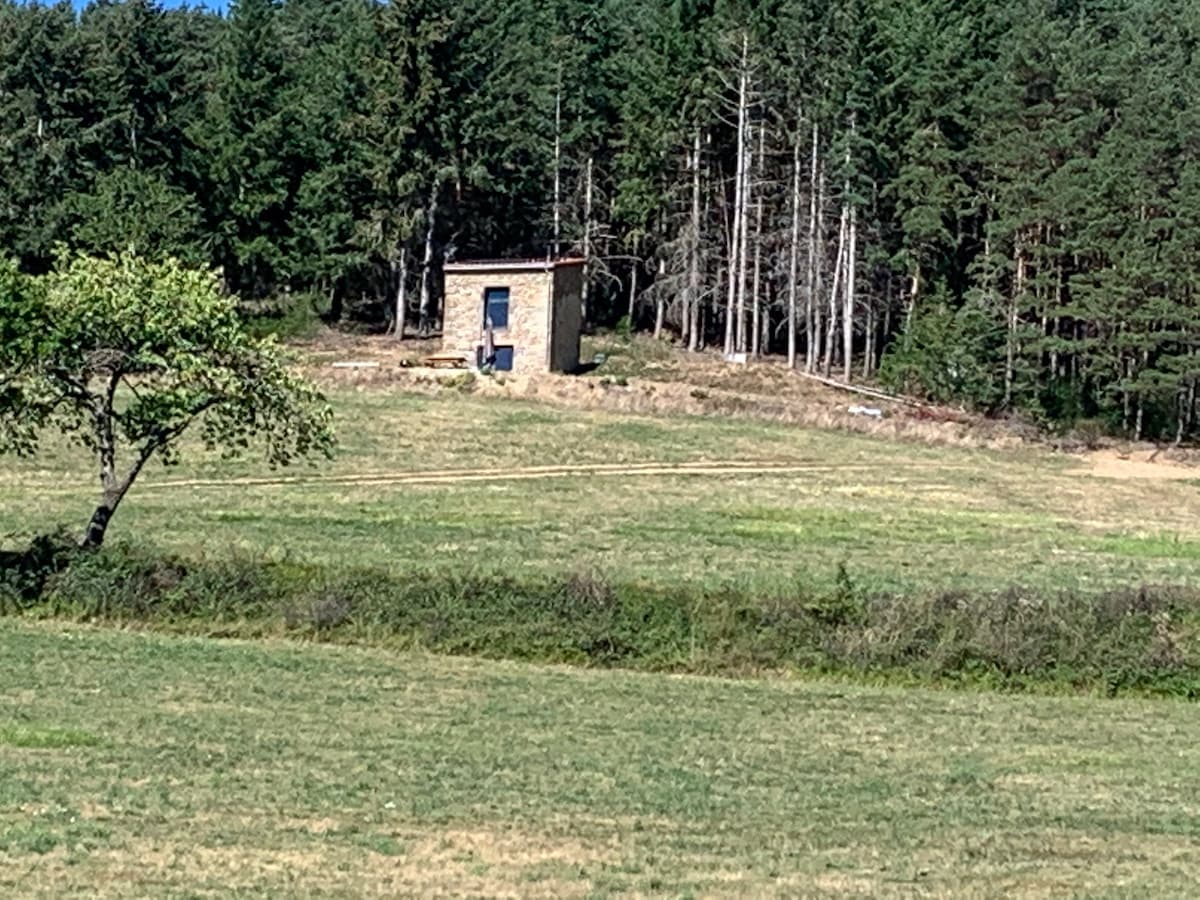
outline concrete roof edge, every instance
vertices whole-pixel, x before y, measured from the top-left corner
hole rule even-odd
[[[546,271],[560,267],[580,265],[584,264],[585,260],[581,258],[568,258],[557,260],[463,260],[444,264],[443,269],[446,273],[465,272],[512,271]]]

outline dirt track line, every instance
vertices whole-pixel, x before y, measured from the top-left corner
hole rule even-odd
[[[587,477],[632,477],[686,475],[718,476],[796,474],[818,471],[871,470],[879,467],[874,463],[770,463],[735,461],[667,464],[592,464],[525,467],[500,470],[459,469],[401,473],[388,473],[335,476],[222,479],[199,479],[146,483],[140,490],[175,490],[191,488],[224,487],[321,486],[375,486],[432,485],[484,482],[540,480]],[[934,468],[941,469],[959,468],[934,462],[910,462],[888,466],[893,471]]]

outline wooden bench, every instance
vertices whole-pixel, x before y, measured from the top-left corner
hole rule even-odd
[[[422,361],[427,366],[433,368],[451,368],[464,369],[469,367],[467,358],[461,354],[447,353],[445,354],[435,354],[424,357]]]

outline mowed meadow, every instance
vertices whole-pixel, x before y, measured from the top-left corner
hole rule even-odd
[[[831,584],[842,568],[855,582],[882,589],[1099,589],[1140,584],[1200,584],[1200,481],[1098,477],[1082,458],[1032,449],[998,451],[887,441],[866,435],[728,418],[642,415],[541,405],[518,398],[477,397],[450,387],[420,394],[385,385],[331,388],[341,449],[334,462],[271,472],[252,457],[231,461],[186,445],[181,466],[149,465],[115,519],[110,535],[195,558],[245,553],[258,557],[401,572],[446,567],[479,572],[538,573],[597,570],[614,581],[659,584],[771,583],[784,579]],[[93,506],[96,478],[86,454],[64,441],[50,440],[35,458],[6,458],[0,490],[0,532],[11,545],[60,525],[81,530]]]
[[[211,641],[15,622],[0,620],[0,772],[0,894],[15,896],[508,896],[1189,896],[1200,873],[1200,794],[1196,781],[1200,725],[1189,703],[1042,697],[855,686],[831,682],[741,681],[532,667],[353,648]]]

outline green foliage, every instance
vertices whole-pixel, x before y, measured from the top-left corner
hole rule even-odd
[[[68,204],[74,223],[71,244],[92,255],[106,255],[128,252],[150,259],[179,258],[196,265],[204,262],[198,242],[200,208],[194,198],[172,185],[160,174],[122,168],[97,178],[90,193],[69,197]]]
[[[273,336],[281,340],[306,340],[316,337],[325,325],[325,319],[330,314],[328,299],[314,293],[286,294],[269,303],[256,303],[239,311],[243,318],[247,332],[253,337],[263,339]]]
[[[35,405],[28,385],[24,384],[24,377],[36,364],[40,326],[38,313],[42,300],[42,285],[19,271],[15,262],[0,258],[0,451],[29,452],[33,445],[41,411]]]

